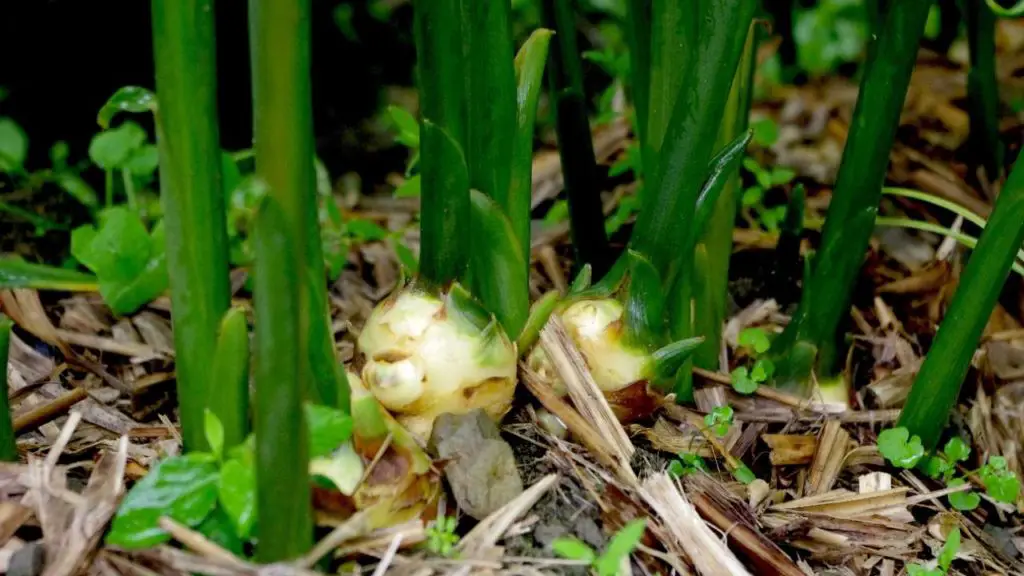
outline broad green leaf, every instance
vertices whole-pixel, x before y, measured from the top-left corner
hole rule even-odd
[[[0,117],[0,172],[9,173],[23,171],[29,145],[27,136],[21,127],[12,119],[5,117]]]
[[[980,503],[980,495],[973,491],[960,492],[950,493],[947,498],[951,506],[957,510],[962,511],[967,511],[975,509]],[[961,478],[954,478],[947,483],[948,488],[954,488],[965,484],[965,480]]]
[[[148,89],[136,86],[127,86],[119,89],[113,94],[101,108],[97,117],[98,124],[105,129],[109,127],[110,123],[117,114],[122,111],[136,113],[151,111],[156,111],[157,107],[156,95]]]
[[[309,433],[309,455],[311,459],[329,455],[351,437],[353,429],[353,422],[351,417],[340,410],[319,404],[305,403],[305,415]]]
[[[207,442],[211,449],[214,456],[219,460],[223,457],[225,432],[223,425],[218,417],[211,411],[207,408],[204,413],[204,431]]]
[[[42,290],[58,290],[74,292],[86,292],[99,290],[98,280],[95,276],[67,269],[39,264],[29,263],[18,257],[4,256],[0,258],[0,289],[27,288]]]
[[[206,518],[216,505],[218,472],[213,455],[202,453],[191,453],[186,455],[169,458],[159,463],[128,492],[112,522],[111,529],[106,538],[108,544],[130,549],[148,547],[168,541],[171,537],[158,526],[160,516],[167,516],[189,527],[196,527]]]
[[[90,143],[88,152],[91,161],[98,166],[106,170],[111,170],[123,167],[131,157],[147,140],[146,132],[137,124],[128,121],[115,128],[103,131],[95,135]]]
[[[557,555],[563,558],[591,563],[596,559],[596,555],[593,549],[583,542],[575,538],[569,537],[564,538],[559,538],[552,542],[551,547],[553,552]]]
[[[899,427],[883,430],[878,436],[878,448],[881,454],[894,465],[903,468],[913,468],[921,459],[924,455],[924,449],[919,437],[915,436],[911,437],[907,428]]]
[[[642,538],[646,529],[647,518],[639,518],[631,521],[624,526],[611,538],[604,551],[595,563],[595,568],[600,575],[613,575],[618,574],[621,561],[630,555]]]
[[[252,462],[247,463],[242,460],[233,458],[224,463],[221,469],[218,487],[218,497],[220,502],[239,537],[244,539],[249,538],[256,519],[256,480]]]
[[[243,556],[243,542],[241,537],[237,532],[226,512],[222,508],[216,507],[197,528],[198,532],[214,543],[238,556]]]
[[[166,261],[163,221],[159,221],[152,233],[151,246],[153,252],[143,268],[135,278],[127,282],[100,279],[100,292],[107,304],[115,314],[124,315],[134,312],[166,291],[169,283]]]

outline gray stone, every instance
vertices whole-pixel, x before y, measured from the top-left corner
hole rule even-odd
[[[466,414],[443,414],[435,420],[429,446],[433,454],[444,461],[444,473],[456,502],[463,511],[475,519],[481,520],[522,493],[523,487],[511,446],[502,439],[497,426],[483,410],[478,409]]]

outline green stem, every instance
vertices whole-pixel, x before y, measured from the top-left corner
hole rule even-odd
[[[809,292],[784,332],[773,344],[774,351],[782,359],[796,342],[824,351],[832,349],[841,319],[846,317],[856,277],[860,269],[873,228],[892,146],[931,0],[902,0],[891,5],[886,12],[884,25],[869,53],[850,130],[831,203],[828,211],[820,249],[815,258],[812,276],[804,289]],[[806,392],[809,374],[804,373],[802,362],[799,370],[790,370],[786,362],[777,363],[777,382],[783,386]],[[818,361],[819,377],[831,376],[834,368],[832,355],[822,354]]]
[[[464,100],[467,120],[465,138],[462,144],[468,167],[470,187],[480,191],[494,199],[506,215],[510,213],[509,192],[511,177],[511,158],[516,127],[515,79],[510,21],[511,3],[504,1],[463,0],[462,5],[462,29],[464,60],[466,67]],[[447,98],[458,98],[452,94],[448,94]]]
[[[250,10],[255,17],[250,20],[254,103],[254,143],[256,174],[263,179],[283,212],[291,242],[300,250],[295,256],[296,269],[300,273],[301,349],[310,365],[309,393],[311,399],[327,405],[347,406],[346,386],[340,381],[332,334],[329,329],[326,290],[326,274],[317,212],[310,68],[310,0],[250,0]]]
[[[18,455],[9,402],[9,395],[7,379],[8,361],[8,356],[10,344],[10,334],[13,322],[8,318],[0,313],[0,461],[14,462],[18,460]]]
[[[977,165],[984,167],[989,179],[997,179],[1001,174],[1003,153],[998,126],[999,96],[996,75],[996,63],[995,36],[996,16],[983,0],[966,0],[968,40],[970,52],[970,69],[968,73],[968,103],[970,118],[969,148]]]
[[[634,110],[634,131],[636,140],[642,143],[646,142],[646,135],[648,123],[648,110],[650,94],[651,38],[651,0],[629,0],[625,27],[625,34],[629,48],[631,80],[631,94]],[[645,155],[645,151],[641,149],[641,160]]]
[[[212,0],[153,0],[152,15],[157,91],[160,104],[155,116],[160,160],[161,197],[167,241],[167,258],[172,301],[177,383],[184,443],[187,450],[207,450],[204,432],[204,411],[208,406],[220,415],[223,408],[208,394],[218,386],[210,377],[219,323],[230,302],[224,196],[220,188],[221,166],[219,155],[211,152],[219,149],[216,78],[215,26]],[[130,177],[126,170],[126,191],[132,190],[127,181]],[[134,202],[134,193],[129,193],[129,202]]]
[[[983,331],[989,319],[1024,238],[1024,222],[1020,219],[1024,211],[1024,163],[1018,160],[997,200],[988,224],[983,231],[976,248],[970,257],[948,310],[915,381],[898,424],[907,427],[911,434],[920,436],[926,449],[932,449],[937,445],[950,412],[954,406]]]
[[[701,312],[695,316],[696,334],[704,336],[705,340],[693,355],[696,366],[710,370],[717,370],[719,366],[722,327],[725,320],[729,263],[732,251],[732,235],[742,189],[742,184],[738,168],[729,177],[699,243],[704,246],[706,262],[701,277],[701,288],[695,291],[695,308]],[[757,29],[756,25],[751,27],[744,47],[742,59],[731,88],[728,101],[716,144],[716,149],[722,149],[747,130],[754,73]]]
[[[135,188],[132,173],[127,169],[122,169],[122,179],[129,208],[133,213],[139,214]]]
[[[109,208],[113,206],[113,172],[110,170],[105,170],[105,207]]]
[[[599,192],[597,167],[583,85],[583,74],[576,40],[575,17],[570,0],[543,0],[545,24],[556,31],[555,42],[550,45],[550,58],[548,69],[550,92],[555,103],[554,107],[558,145],[570,213],[570,229],[577,268],[590,264],[595,275],[602,277],[608,268],[608,244]]]
[[[932,223],[900,218],[892,218],[878,217],[875,222],[876,226],[887,227],[895,227],[920,230],[933,233],[952,238],[965,247],[972,249],[976,247],[978,240],[972,236]],[[1011,269],[1024,277],[1024,268],[1019,262],[1015,262]],[[1024,250],[1018,250],[1017,255],[1018,259],[1024,260]]]
[[[300,304],[303,292],[298,276],[300,268],[296,261],[301,253],[291,240],[291,228],[274,194],[267,192],[257,213],[253,236],[256,261],[253,267],[253,286],[255,323],[255,412],[254,424],[256,444],[256,506],[259,511],[257,557],[264,563],[293,559],[306,552],[312,541],[311,495],[308,473],[309,460],[302,400],[309,374]],[[269,3],[263,0],[263,5],[254,12],[258,15]]]
[[[438,285],[443,285],[461,276],[468,260],[469,218],[469,187],[466,163],[460,144],[465,138],[466,115],[461,95],[465,84],[465,67],[462,55],[461,6],[459,0],[423,0],[415,3],[414,22],[417,62],[417,76],[422,120],[421,129],[421,206],[420,223],[421,243],[419,271],[423,278]]]

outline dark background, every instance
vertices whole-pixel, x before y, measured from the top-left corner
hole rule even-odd
[[[48,166],[48,148],[59,139],[70,144],[72,162],[84,159],[90,138],[99,130],[95,120],[98,109],[115,90],[128,84],[154,88],[149,0],[0,0],[0,84],[9,94],[0,104],[0,115],[10,116],[22,126],[30,139],[28,169]],[[376,20],[366,12],[366,1],[351,1],[352,27],[358,31],[358,39],[348,39],[335,22],[334,12],[341,0],[312,0],[314,122],[318,153],[334,175],[366,163],[356,127],[377,111],[381,85],[410,85],[415,57],[411,39],[411,7],[408,2],[396,9],[387,23]],[[221,0],[216,2],[219,106],[222,146],[230,151],[251,147],[251,107],[246,0]],[[148,127],[148,119],[138,115],[135,120]]]

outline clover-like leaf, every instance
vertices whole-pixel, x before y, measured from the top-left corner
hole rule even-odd
[[[911,436],[907,428],[899,427],[883,430],[878,437],[878,448],[881,454],[895,466],[908,469],[914,467],[924,456],[924,449],[919,436]]]
[[[189,527],[196,527],[206,518],[216,505],[218,472],[214,457],[210,454],[195,452],[186,455],[169,458],[159,463],[129,491],[118,510],[106,539],[107,543],[125,548],[144,548],[168,541],[171,536],[158,526],[160,516],[167,516]]]
[[[734,389],[741,394],[751,394],[758,388],[758,383],[752,379],[748,367],[741,366],[734,369],[731,373],[731,382]]]
[[[704,422],[716,435],[721,436],[725,435],[733,422],[734,411],[730,406],[715,406],[712,411],[705,415]]]
[[[766,332],[760,328],[746,328],[740,332],[738,339],[739,345],[757,354],[762,354],[770,349],[770,340]]]
[[[988,494],[995,500],[1006,503],[1015,503],[1020,493],[1020,482],[1016,475],[1013,471],[1008,470],[1005,458],[1000,456],[994,456],[978,471]]]
[[[973,491],[958,492],[950,493],[947,498],[951,506],[956,509],[962,511],[967,511],[975,509],[980,503],[980,495]],[[953,488],[964,485],[966,483],[964,479],[960,478],[954,478],[948,482],[947,486]]]
[[[115,128],[106,130],[95,135],[89,145],[88,153],[91,161],[98,166],[106,170],[111,170],[124,167],[133,154],[146,142],[147,136],[145,131],[139,125],[129,121]]]
[[[947,460],[954,463],[959,462],[966,461],[971,453],[971,448],[959,437],[952,437],[946,444],[943,449],[943,454]]]
[[[760,358],[755,363],[750,373],[750,378],[755,382],[759,384],[767,381],[774,375],[775,365],[769,358]]]

